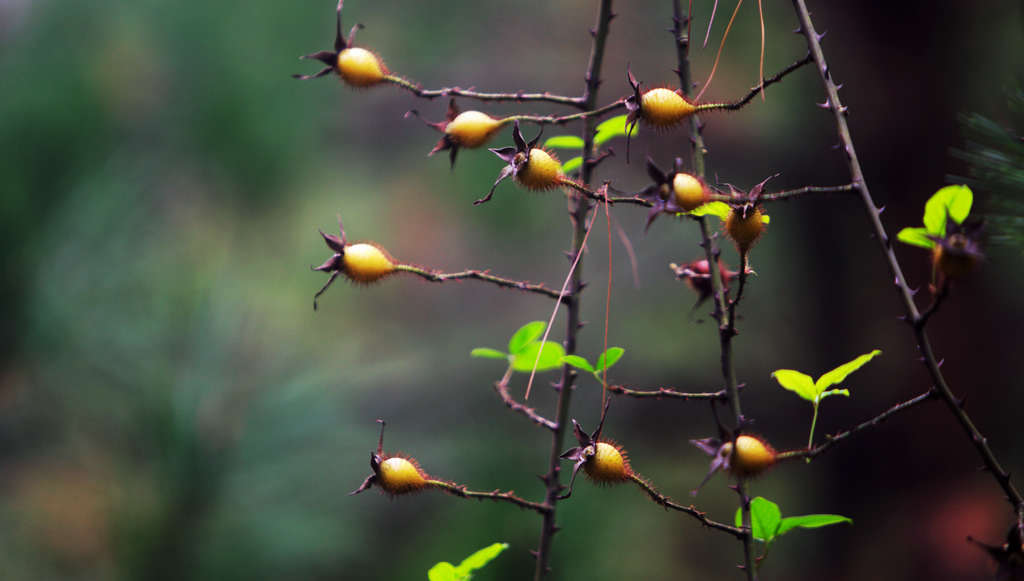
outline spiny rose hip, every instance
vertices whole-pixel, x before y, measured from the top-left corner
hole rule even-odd
[[[513,136],[516,146],[489,150],[507,163],[485,197],[475,201],[473,205],[478,205],[490,200],[498,184],[511,175],[518,184],[532,190],[545,190],[564,185],[567,180],[561,169],[561,163],[554,155],[535,146],[541,136],[543,129],[528,143],[524,140],[517,120],[514,125]]]
[[[709,264],[706,259],[699,259],[679,266],[673,262],[669,266],[679,280],[685,280],[686,284],[698,295],[698,300],[692,309],[696,309],[713,294]],[[720,258],[718,264],[718,269],[723,291],[728,293],[730,282],[740,273],[730,270]],[[749,268],[747,274],[754,273]]]
[[[449,150],[450,163],[453,168],[458,151],[461,147],[474,148],[482,146],[494,136],[502,127],[508,123],[510,119],[498,119],[476,110],[460,112],[453,97],[449,103],[445,121],[436,123],[424,121],[427,125],[432,127],[444,134],[428,155],[432,155],[440,151]],[[418,111],[410,110],[405,116],[415,115],[419,117]]]
[[[733,239],[741,253],[747,252],[759,238],[765,229],[761,209],[748,203],[741,206],[732,208],[725,222],[725,229],[729,237]]]
[[[695,494],[717,471],[723,470],[740,479],[753,478],[763,473],[774,464],[777,458],[777,453],[761,438],[748,435],[740,435],[735,438],[735,448],[732,440],[723,441],[716,438],[708,438],[693,440],[690,442],[713,458],[708,473],[700,484],[691,494]]]
[[[397,263],[387,252],[371,242],[348,244],[340,217],[338,215],[339,236],[332,235],[319,231],[326,245],[335,253],[318,267],[313,267],[314,271],[330,272],[331,276],[314,297],[314,310],[318,307],[317,300],[341,273],[351,281],[368,285],[397,271]]]
[[[377,419],[381,426],[378,447],[375,453],[371,453],[370,462],[372,472],[357,489],[349,494],[354,495],[370,488],[375,484],[384,492],[393,496],[422,490],[431,485],[429,476],[422,470],[414,459],[397,455],[391,456],[383,453],[383,434],[385,421]]]
[[[946,237],[929,236],[935,243],[932,252],[932,259],[934,278],[941,279],[939,282],[963,277],[970,273],[983,258],[978,240],[983,226],[982,222],[960,224],[951,219],[947,219]]]
[[[342,34],[341,15],[344,0],[338,0],[336,23],[336,36],[333,51],[321,51],[300,57],[302,59],[311,59],[318,60],[328,66],[313,75],[291,75],[295,78],[305,80],[321,77],[333,72],[337,73],[344,82],[351,86],[361,88],[370,87],[387,79],[388,71],[379,57],[367,49],[353,46],[356,31],[363,27],[359,24],[353,25],[347,41]]]
[[[654,183],[643,190],[640,195],[651,202],[651,209],[648,215],[645,229],[650,227],[656,217],[661,213],[675,214],[685,212],[690,212],[710,201],[711,191],[701,178],[682,171],[682,158],[676,158],[674,170],[668,172],[662,171],[649,156],[646,161],[646,170]]]
[[[627,145],[627,162],[629,158],[629,138],[633,128],[641,119],[648,125],[660,130],[666,130],[680,123],[697,111],[697,107],[685,99],[679,92],[666,88],[656,88],[641,92],[640,83],[627,69],[627,78],[630,85],[633,90],[633,94],[625,100],[625,106],[628,112],[626,121]]]
[[[630,468],[627,455],[624,449],[613,443],[605,441],[598,441],[593,446],[593,450],[588,459],[583,463],[583,468],[588,477],[599,483],[614,483],[628,480],[632,472]]]

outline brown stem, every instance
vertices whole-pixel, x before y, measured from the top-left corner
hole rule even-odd
[[[464,89],[457,87],[449,87],[433,90],[423,89],[421,85],[396,75],[387,75],[384,80],[407,90],[418,97],[429,99],[440,97],[460,97],[484,101],[508,101],[523,102],[532,101],[549,102],[583,108],[584,99],[579,97],[573,97],[557,95],[546,92],[538,93],[515,92],[511,93],[502,93],[498,92],[492,93],[478,92],[471,89]]]
[[[726,294],[721,283],[718,265],[718,251],[710,234],[706,216],[697,218],[701,233],[701,245],[704,249],[709,267],[713,294],[715,301],[715,314],[719,324],[719,331],[722,372],[728,397],[736,425],[741,427],[743,418],[732,359],[731,339],[733,335],[730,321],[726,320]],[[690,62],[688,57],[689,35],[684,32],[684,18],[679,0],[673,0],[673,32],[677,47],[678,71],[682,90],[686,96],[691,92]],[[749,502],[741,502],[742,524],[742,533],[739,537],[743,545],[744,559],[744,571],[748,581],[756,581],[757,575],[753,564],[751,547],[752,541]],[[690,116],[690,137],[692,144],[692,165],[697,176],[703,178],[705,173],[704,156],[706,152],[701,134],[701,126],[697,116]],[[746,498],[746,484],[741,481],[736,485],[741,498]]]
[[[411,265],[398,264],[395,269],[417,275],[429,281],[441,283],[452,280],[469,279],[479,280],[507,288],[540,294],[560,300],[564,303],[569,299],[569,295],[561,296],[559,291],[547,288],[542,284],[535,284],[517,280],[504,278],[492,275],[486,271],[468,270],[452,273],[443,273],[424,269]]]
[[[559,427],[557,423],[542,416],[536,413],[535,408],[529,407],[517,401],[509,395],[507,380],[495,382],[494,386],[495,390],[506,405],[515,412],[522,414],[535,423],[550,430],[555,430]]]
[[[775,75],[752,87],[744,97],[737,101],[729,103],[707,103],[696,106],[699,111],[712,110],[729,110],[733,111],[738,110],[746,105],[759,93],[765,88],[779,81],[792,72],[814,61],[810,52],[806,56],[801,59],[794,62]]]
[[[670,498],[660,493],[649,483],[637,474],[631,474],[630,479],[636,484],[656,503],[666,508],[678,511],[691,516],[701,522],[704,526],[730,534],[739,539],[747,534],[744,530],[736,527],[712,520],[707,517],[705,512],[700,511],[691,505],[687,506],[681,505],[675,502]]]
[[[819,445],[809,449],[782,452],[777,455],[777,461],[799,458],[813,458],[823,453],[836,444],[863,430],[877,426],[896,413],[913,407],[938,395],[935,390],[929,390],[915,397],[895,405],[874,417],[859,424],[851,429],[832,435],[826,436],[826,441]]]
[[[443,490],[453,495],[463,498],[468,498],[480,500],[492,500],[502,502],[508,502],[520,507],[532,510],[542,514],[547,514],[551,509],[547,506],[543,504],[526,500],[516,496],[513,491],[502,492],[497,489],[489,492],[475,491],[469,490],[464,486],[440,480],[432,480],[427,480],[427,484]]]
[[[715,392],[681,392],[671,388],[661,387],[655,390],[639,390],[633,389],[620,385],[609,385],[608,390],[615,394],[637,398],[652,398],[656,399],[667,398],[690,400],[728,400],[728,392],[724,389]]]
[[[552,538],[557,530],[555,507],[562,489],[560,478],[560,464],[568,423],[571,397],[576,376],[575,368],[565,364],[561,376],[556,413],[556,426],[553,431],[547,473],[542,478],[546,487],[544,505],[551,509],[543,515],[542,529],[536,553],[535,581],[543,580],[548,572]],[[587,72],[585,76],[586,84],[580,107],[586,111],[595,108],[606,41],[612,16],[611,9],[612,0],[600,0]],[[581,265],[577,265],[573,272],[570,288],[571,298],[567,305],[567,327],[565,343],[566,354],[575,354],[577,346],[577,336],[581,325],[579,305],[580,294],[583,286]],[[572,259],[580,258],[583,250],[587,215],[591,208],[590,200],[582,196],[575,196],[570,221],[573,226],[573,242]],[[593,151],[594,119],[588,116],[584,121],[581,136],[584,142],[583,151],[584,162],[581,167],[581,186],[589,187],[594,166],[592,162]]]
[[[805,0],[793,0],[795,10],[800,22],[800,31],[808,43],[827,95],[825,106],[832,111],[848,165],[852,183],[856,186],[876,237],[887,262],[913,331],[926,368],[936,389],[950,411],[974,445],[979,455],[1011,503],[1015,515],[1024,512],[1024,499],[1016,488],[988,445],[987,440],[974,425],[945,381],[925,330],[925,320],[919,312],[892,247],[892,242],[880,220],[880,213],[872,198],[862,172],[846,119],[848,111],[839,98],[838,89],[832,78],[820,44],[821,36],[815,31]]]

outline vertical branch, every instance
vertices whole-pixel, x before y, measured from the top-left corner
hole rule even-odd
[[[559,392],[547,474],[543,478],[546,488],[544,506],[551,508],[544,514],[541,534],[536,554],[535,581],[543,579],[547,574],[553,535],[557,532],[555,507],[562,488],[560,481],[560,458],[564,445],[564,438],[569,418],[570,402],[576,374],[572,366],[564,365],[559,386]],[[610,0],[600,0],[596,24],[592,32],[593,44],[585,79],[585,87],[582,107],[587,111],[595,108],[606,41],[612,16]],[[578,264],[573,273],[567,306],[567,327],[565,343],[565,354],[575,354],[578,332],[580,328],[580,294],[583,287],[582,269]],[[592,207],[590,200],[579,194],[572,196],[570,219],[573,229],[573,241],[572,260],[578,258],[583,251],[587,215]],[[582,138],[584,142],[583,153],[584,161],[581,168],[581,183],[586,187],[590,186],[594,165],[594,151],[593,141],[595,122],[590,116],[583,120]]]
[[[936,390],[973,444],[986,466],[1007,496],[1016,515],[1024,514],[1024,500],[987,444],[987,440],[977,429],[945,381],[925,330],[928,313],[924,316],[918,310],[893,250],[892,243],[880,220],[880,213],[874,202],[864,178],[846,120],[847,109],[840,101],[837,87],[832,78],[820,44],[822,36],[815,31],[805,0],[793,0],[795,10],[800,22],[800,31],[806,39],[824,86],[827,96],[826,106],[832,111],[848,165],[852,182],[860,196],[905,308],[907,319],[911,325],[925,365]]]
[[[725,388],[736,425],[741,426],[743,417],[732,358],[731,338],[735,333],[732,320],[733,310],[727,308],[727,299],[721,280],[718,264],[719,251],[710,233],[706,215],[697,218],[701,234],[701,245],[704,249],[708,263],[715,306],[714,317],[719,322],[719,331],[722,373],[725,384]],[[689,30],[689,14],[683,16],[680,0],[673,0],[673,31],[677,54],[678,74],[682,92],[687,96],[691,96],[692,80],[688,55],[690,43]],[[741,499],[742,522],[744,534],[741,538],[744,552],[744,570],[748,581],[755,581],[757,577],[752,558],[751,520],[749,502],[745,483],[741,480],[736,487]],[[702,136],[702,127],[697,114],[689,117],[689,137],[692,148],[691,159],[694,173],[702,179],[705,175],[704,157],[706,152]]]

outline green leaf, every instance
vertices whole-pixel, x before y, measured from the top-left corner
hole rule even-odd
[[[429,581],[458,581],[455,568],[451,563],[445,562],[439,562],[428,570],[428,577]]]
[[[595,371],[600,371],[612,367],[621,358],[625,351],[622,347],[610,347],[598,357]]]
[[[945,232],[947,216],[957,223],[962,223],[969,213],[973,202],[973,193],[966,185],[951,185],[940,189],[926,202],[923,220],[926,231],[930,234],[941,237],[945,236]]]
[[[848,389],[834,389],[832,390],[825,391],[818,395],[817,399],[819,402],[827,397],[834,395],[842,395],[848,397],[851,395]]]
[[[838,384],[844,381],[848,375],[857,370],[882,352],[876,349],[869,353],[864,354],[851,361],[840,366],[830,371],[819,377],[815,384],[816,395],[820,394],[826,390],[830,386]]]
[[[577,156],[572,158],[567,161],[562,165],[562,169],[563,173],[568,174],[574,171],[582,166],[582,156]]]
[[[508,347],[510,354],[514,355],[520,352],[529,344],[537,340],[544,332],[546,327],[546,323],[542,321],[534,321],[524,325],[516,331],[510,339]]]
[[[610,118],[597,126],[594,141],[595,147],[599,147],[606,142],[614,138],[626,135],[626,115],[622,115]],[[630,133],[630,136],[635,137],[637,129],[635,124]]]
[[[898,240],[906,244],[930,249],[934,247],[936,243],[927,236],[927,229],[918,227],[914,228],[907,227],[899,231],[897,235]]]
[[[565,355],[564,349],[560,343],[549,341],[543,343],[533,342],[529,344],[519,353],[514,354],[511,365],[515,371],[530,373],[534,368],[535,360],[537,364],[536,371],[541,372],[562,367],[562,359]]]
[[[456,568],[455,573],[467,579],[473,571],[477,570],[482,568],[508,548],[508,543],[495,543],[474,553],[461,562],[459,566]]]
[[[770,216],[767,214],[762,213],[762,220],[763,224],[770,224]]]
[[[694,216],[714,215],[724,222],[731,210],[727,203],[719,201],[714,201],[702,205],[688,213]]]
[[[809,376],[803,373],[794,370],[784,369],[773,371],[771,375],[782,387],[795,393],[801,397],[809,401],[814,401],[817,393],[813,379]]]
[[[544,142],[543,147],[547,148],[580,149],[584,146],[584,142],[580,137],[572,135],[557,135],[549,138]]]
[[[771,542],[778,534],[781,520],[781,512],[777,504],[765,498],[759,496],[751,500],[750,506],[751,518],[751,532],[754,539],[764,542]],[[742,527],[742,511],[739,507],[735,514],[735,526]]]
[[[471,357],[497,359],[507,359],[509,355],[496,349],[479,347],[473,349],[471,352]]]
[[[577,368],[592,373],[596,371],[585,358],[575,355],[568,355],[562,358],[563,363],[570,365]]]
[[[852,519],[839,515],[825,514],[802,515],[782,519],[777,534],[779,536],[794,528],[806,528],[810,529],[843,523],[853,523]]]

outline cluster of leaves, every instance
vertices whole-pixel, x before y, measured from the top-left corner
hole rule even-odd
[[[773,541],[784,534],[796,528],[812,529],[842,523],[853,523],[852,519],[844,516],[832,514],[815,514],[787,517],[783,518],[779,506],[775,503],[765,498],[759,496],[750,500],[751,534],[755,540],[765,544],[764,555],[766,555]],[[737,509],[734,520],[737,527],[742,527],[742,509]]]
[[[834,386],[839,385],[852,373],[857,370],[877,356],[881,354],[881,350],[875,349],[835,368],[814,380],[808,375],[798,371],[787,369],[780,369],[773,372],[772,377],[784,388],[793,392],[813,405],[814,412],[808,442],[808,448],[812,446],[819,405],[823,399],[832,395],[842,395],[849,398],[850,393],[848,389],[828,389]]]
[[[973,203],[973,194],[970,188],[964,185],[950,185],[940,189],[926,202],[923,220],[924,227],[910,227],[904,228],[896,235],[899,240],[907,244],[932,250],[937,244],[936,240],[946,237],[947,221],[951,220],[957,224],[962,224],[969,214]]]
[[[539,341],[546,330],[546,323],[542,321],[534,321],[524,325],[514,332],[509,341],[507,353],[494,348],[478,347],[471,350],[471,357],[507,360],[512,370],[529,373],[535,369],[539,372],[557,369],[562,366],[565,352],[561,344],[553,341]]]
[[[489,546],[479,550],[467,557],[457,566],[445,561],[439,562],[428,570],[428,581],[470,581],[473,572],[482,568],[508,548],[508,543],[495,543]]]

